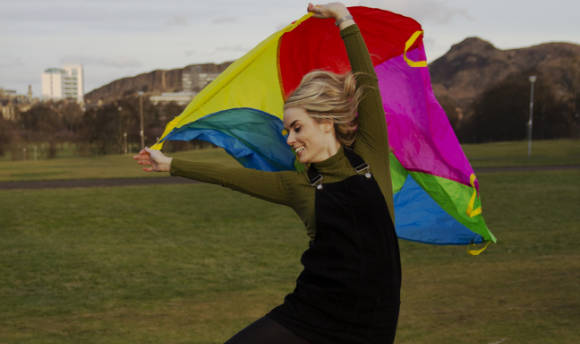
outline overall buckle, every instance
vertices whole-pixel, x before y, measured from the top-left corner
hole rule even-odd
[[[323,176],[321,175],[317,175],[317,176],[311,179],[311,184],[309,184],[319,190],[322,190],[323,186],[322,185]]]
[[[371,175],[370,171],[370,167],[368,164],[364,163],[361,164],[354,167],[355,172],[360,175],[363,174],[368,179],[370,179],[372,175]]]

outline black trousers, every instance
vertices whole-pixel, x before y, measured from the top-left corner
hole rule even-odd
[[[297,336],[289,330],[273,320],[267,317],[263,317],[248,326],[226,342],[225,344],[311,344],[304,339]]]

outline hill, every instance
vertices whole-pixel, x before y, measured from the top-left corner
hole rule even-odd
[[[469,110],[470,105],[485,91],[498,85],[509,77],[527,77],[527,75],[539,75],[537,84],[549,85],[559,101],[574,103],[579,101],[580,79],[580,45],[571,43],[547,43],[523,48],[503,50],[496,48],[493,44],[477,37],[470,37],[451,47],[449,51],[429,65],[434,92],[448,113],[457,111],[461,119]],[[158,70],[116,80],[92,91],[84,97],[88,104],[95,104],[100,101],[106,103],[140,91],[150,94],[158,94],[162,92],[177,92],[183,90],[182,77],[185,71],[193,71],[199,75],[216,75],[226,69],[232,62],[225,62],[220,64],[209,63],[193,65],[170,70]]]
[[[200,74],[211,75],[219,74],[229,66],[232,62],[225,62],[220,64],[209,63],[188,65],[186,67],[168,70],[156,70],[130,77],[125,77],[111,82],[103,86],[93,90],[85,95],[85,101],[89,104],[94,104],[100,101],[105,103],[142,91],[151,94],[158,94],[164,92],[178,92],[184,89],[182,81],[184,72],[192,72],[198,76],[198,80]],[[200,91],[194,87],[193,91]]]
[[[470,37],[457,44],[453,45],[447,53],[433,62],[429,66],[434,92],[439,99],[448,97],[455,101],[461,110],[465,111],[470,104],[485,91],[497,85],[510,76],[517,75],[541,75],[537,82],[551,85],[555,96],[563,100],[570,100],[576,98],[580,88],[580,45],[569,43],[547,43],[524,48],[504,50],[498,49],[489,42],[476,37]]]

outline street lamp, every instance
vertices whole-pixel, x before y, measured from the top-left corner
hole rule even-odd
[[[128,151],[127,138],[127,134],[126,130],[123,134],[124,140],[124,154],[127,155]]]
[[[141,91],[138,92],[139,97],[140,113],[140,129],[141,147],[139,148],[144,148],[145,146],[144,128],[143,109],[143,92]]]
[[[124,153],[126,156],[127,152],[127,135],[126,128],[123,134],[124,142]],[[122,106],[118,106],[119,117],[120,121],[122,121],[123,117],[121,115],[123,109]],[[123,127],[122,123],[120,122],[120,129],[124,128]]]
[[[534,84],[537,78],[535,75],[533,75],[528,77],[531,84],[530,101],[529,119],[527,124],[528,128],[528,157],[532,156],[531,155],[532,143],[532,139],[533,117],[534,95]]]

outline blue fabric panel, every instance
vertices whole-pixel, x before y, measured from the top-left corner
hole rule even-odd
[[[283,124],[279,118],[258,110],[247,108],[237,108],[219,112],[206,116],[184,126],[175,129],[165,137],[165,140],[177,140],[188,141],[196,139],[207,141],[223,148],[245,167],[268,171],[293,170],[295,157],[282,134]]]
[[[473,243],[479,243],[483,242],[483,238],[478,234],[473,232],[456,220],[441,208],[420,186],[409,174],[404,184],[400,191],[394,195],[395,217],[395,226],[398,238],[430,244],[449,245],[463,245]]]

